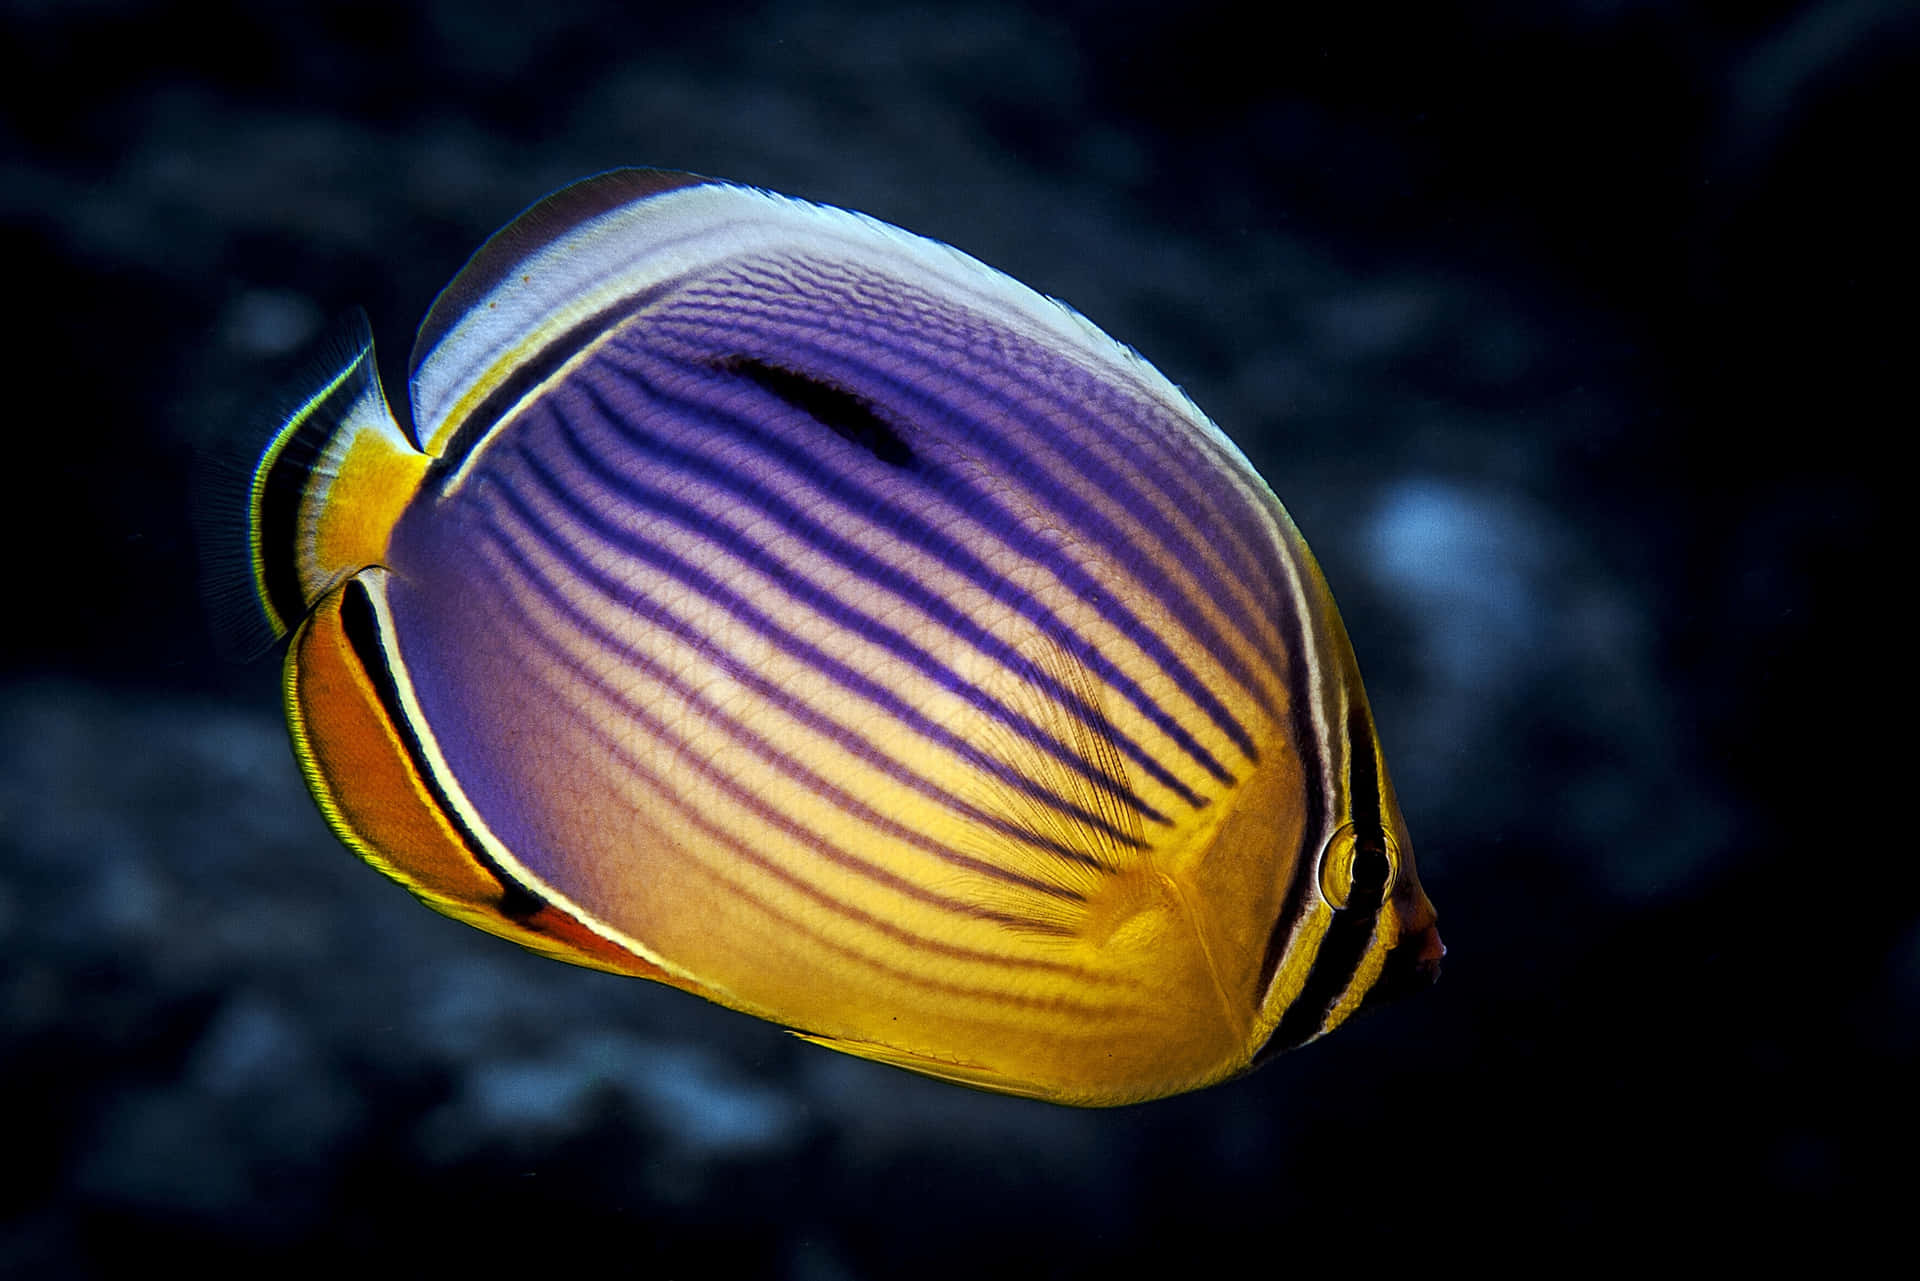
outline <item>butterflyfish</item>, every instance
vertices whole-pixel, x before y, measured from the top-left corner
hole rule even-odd
[[[230,528],[231,641],[256,650],[288,635],[283,700],[299,765],[327,823],[353,852],[439,911],[563,961],[658,981],[784,1026],[814,1043],[973,1087],[1079,1105],[1128,1104],[1216,1083],[1334,1029],[1372,997],[1435,975],[1442,949],[1345,630],[1320,570],[1286,511],[1240,449],[1158,370],[1080,315],[953,248],[854,213],[688,174],[626,169],[583,180],[535,204],[481,247],[433,304],[418,333],[402,417],[383,395],[367,320],[357,316],[274,422]]]

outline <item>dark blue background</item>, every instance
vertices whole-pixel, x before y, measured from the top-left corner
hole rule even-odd
[[[8,249],[8,605],[0,645],[0,1092],[11,1112],[0,1170],[0,1273],[103,1276],[175,1263],[296,1273],[419,1262],[808,1278],[1305,1269],[1335,1251],[1362,1267],[1542,1265],[1609,1252],[1775,1258],[1785,1242],[1856,1246],[1911,1207],[1910,1153],[1920,957],[1902,779],[1906,576],[1883,557],[1911,425],[1910,175],[1920,21],[1899,0],[1669,5],[1622,0],[1284,6],[1272,29],[1230,4],[888,5],[854,3],[280,5],[13,2],[0,11],[0,208]],[[396,390],[415,323],[470,250],[527,202],[578,175],[636,162],[709,172],[859,209],[954,243],[1073,304],[1156,361],[1247,448],[1308,534],[1344,607],[1451,955],[1441,985],[1231,1086],[1123,1112],[1081,1113],[969,1093],[829,1054],[669,991],[550,964],[430,914],[339,849],[306,798],[278,718],[274,667],[221,668],[201,638],[185,494],[191,454],[247,413],[329,316],[364,303]]]

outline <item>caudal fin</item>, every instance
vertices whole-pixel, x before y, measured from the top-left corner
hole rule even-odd
[[[429,462],[395,421],[381,388],[368,319],[358,308],[338,323],[277,403],[229,448],[203,460],[194,509],[200,532],[203,589],[215,644],[226,657],[243,660],[259,656],[296,626],[320,597],[345,577],[383,559],[391,529],[419,485]]]

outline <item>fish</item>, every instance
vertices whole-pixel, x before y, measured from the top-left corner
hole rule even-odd
[[[626,168],[584,179],[534,204],[485,243],[431,305],[413,347],[402,417],[386,399],[365,314],[352,315],[263,428],[208,558],[209,589],[228,649],[256,653],[285,641],[282,696],[298,765],[326,822],[348,849],[438,911],[560,961],[660,982],[782,1026],[814,1044],[978,1089],[1087,1107],[1133,1104],[1215,1084],[1328,1033],[1377,997],[1436,978],[1443,950],[1346,632],[1322,573],[1284,507],[1238,447],[1162,372],[1078,313],[953,248],[863,215],[689,173]]]

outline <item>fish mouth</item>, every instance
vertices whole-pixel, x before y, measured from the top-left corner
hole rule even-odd
[[[1381,974],[1369,994],[1369,1003],[1384,1002],[1431,987],[1439,978],[1442,961],[1447,951],[1435,924],[1430,923],[1422,930],[1407,936],[1387,954]]]

